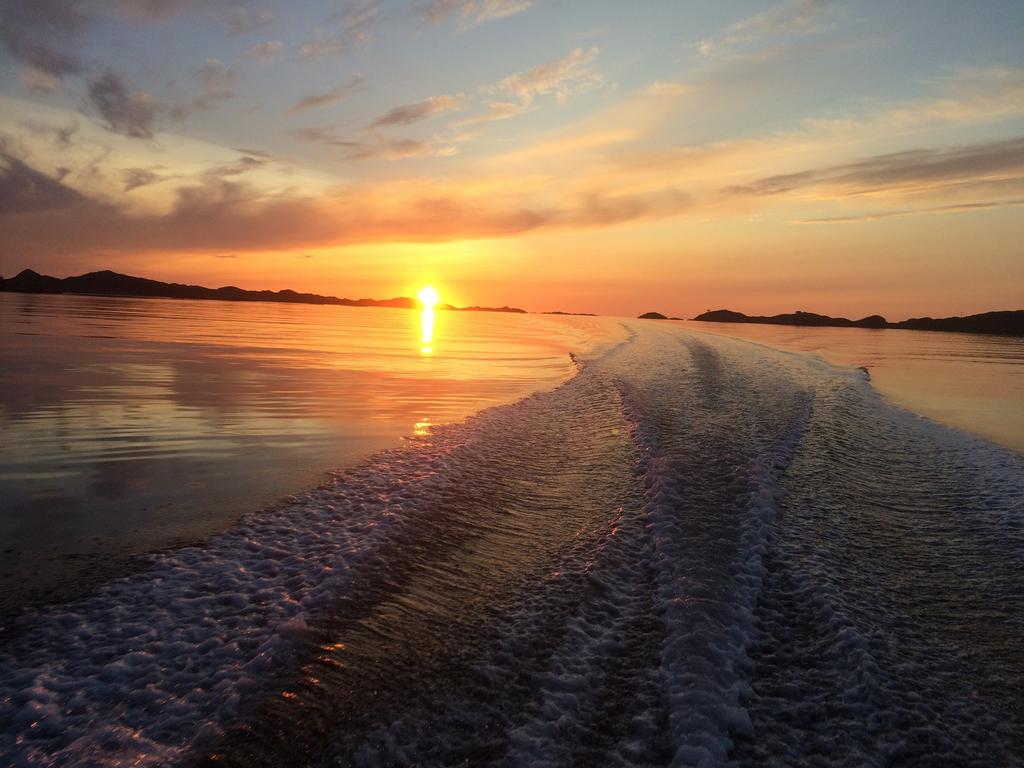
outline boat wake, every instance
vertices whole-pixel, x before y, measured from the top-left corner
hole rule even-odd
[[[196,547],[158,554],[146,572],[112,583],[87,599],[25,615],[0,646],[0,755],[5,765],[623,765],[1007,765],[1024,762],[1024,620],[1024,466],[1017,455],[885,405],[860,373],[745,342],[639,322],[628,341],[596,358],[578,360],[580,373],[561,387],[432,431]]]

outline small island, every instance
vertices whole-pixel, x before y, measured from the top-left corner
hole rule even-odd
[[[706,312],[695,317],[693,321],[710,322],[767,324],[815,327],[851,327],[875,329],[899,329],[1010,335],[1024,335],[1024,310],[988,312],[960,317],[934,318],[929,317],[915,318],[893,323],[888,321],[880,315],[872,315],[856,320],[801,311],[771,316],[751,316],[725,309]]]
[[[638,316],[638,319],[644,319],[665,320],[669,319],[667,316],[658,312],[650,311],[652,312],[647,312]]]
[[[0,278],[0,292],[13,292],[43,294],[72,294],[145,298],[274,302],[366,307],[418,308],[421,304],[413,297],[398,297],[387,299],[352,299],[298,292],[288,289],[276,291],[264,290],[246,290],[231,285],[214,289],[201,286],[165,282],[103,270],[65,278],[59,278],[40,274],[30,269],[25,269],[13,278]],[[448,304],[439,304],[436,309],[473,312],[527,313],[524,309],[506,306],[498,307],[458,307]]]

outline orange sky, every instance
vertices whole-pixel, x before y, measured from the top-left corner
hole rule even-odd
[[[1019,44],[1024,12],[1018,4],[994,2],[985,14],[950,3],[855,4],[809,0],[697,9],[676,3],[651,3],[642,14],[614,5],[518,1],[349,4],[341,15],[313,3],[256,6],[225,19],[183,0],[156,5],[125,0],[117,9],[71,18],[55,7],[10,11],[0,98],[0,273],[29,267],[58,276],[105,268],[166,280],[310,291],[349,297],[411,295],[427,281],[438,286],[446,302],[633,315],[650,309],[687,317],[712,307],[768,314],[801,309],[850,316],[950,315],[1024,306],[1024,55]]]

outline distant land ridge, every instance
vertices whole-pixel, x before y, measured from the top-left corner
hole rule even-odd
[[[14,277],[6,279],[0,276],[0,292],[12,292],[46,294],[77,294],[134,297],[322,304],[361,307],[383,307],[418,308],[420,303],[411,297],[397,297],[389,299],[351,299],[297,292],[289,289],[274,291],[267,290],[255,291],[229,286],[214,289],[201,286],[163,282],[104,270],[66,278],[58,278],[40,274],[30,269],[25,269]],[[462,308],[440,303],[439,310],[526,313],[523,309],[505,306],[496,308],[475,306]]]
[[[915,318],[893,323],[878,314],[855,320],[801,311],[771,316],[751,316],[725,309],[706,312],[695,317],[694,321],[829,327],[851,327],[885,329],[903,329],[1012,335],[1024,335],[1024,310],[988,312],[960,317],[934,318]]]

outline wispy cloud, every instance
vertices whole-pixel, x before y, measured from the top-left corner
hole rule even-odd
[[[466,126],[502,120],[510,118],[520,114],[525,110],[524,106],[520,102],[498,101],[492,100],[487,102],[487,111],[470,117],[459,122],[458,125]]]
[[[383,17],[383,12],[379,0],[369,0],[362,3],[351,6],[341,13],[341,21],[344,34],[349,38],[357,42],[367,42],[370,37],[370,30],[375,26],[380,23]]]
[[[333,105],[347,98],[361,88],[365,82],[365,76],[357,74],[344,84],[325,91],[310,93],[299,99],[285,114],[292,116],[313,108]]]
[[[237,71],[215,58],[211,58],[195,73],[202,92],[193,100],[193,109],[212,109],[235,95],[235,90],[239,77]]]
[[[281,52],[283,45],[280,41],[269,41],[251,46],[243,56],[248,59],[257,61],[261,63],[266,63],[270,61],[274,58]]]
[[[695,90],[695,86],[686,83],[671,81],[658,80],[647,86],[643,91],[644,95],[663,97],[676,97],[688,94]]]
[[[596,46],[588,49],[576,48],[565,56],[551,60],[526,70],[507,76],[497,84],[482,89],[493,94],[504,94],[518,100],[490,99],[486,101],[487,110],[461,121],[457,125],[467,126],[508,119],[527,111],[538,96],[551,95],[561,104],[572,96],[594,88],[602,82],[602,76],[592,67],[600,51]]]
[[[955,182],[1024,174],[1024,136],[1010,139],[948,148],[917,149],[869,157],[858,161],[760,178],[748,184],[728,187],[726,191],[737,194],[765,196],[783,194],[810,187],[827,188],[841,194],[859,194],[897,189],[904,190],[939,186]]]
[[[257,155],[245,154],[233,162],[209,168],[202,174],[205,179],[220,179],[242,175],[263,167],[269,164],[270,159]]]
[[[196,0],[114,0],[106,4],[115,11],[136,20],[151,21],[159,21],[172,17],[183,10],[197,5]]]
[[[464,31],[484,23],[516,15],[527,10],[536,4],[536,0],[431,0],[421,11],[423,19],[430,24],[437,24],[453,16],[457,18],[459,30]]]
[[[340,151],[340,157],[344,160],[364,160],[377,159],[393,161],[417,157],[440,157],[455,154],[456,150],[452,145],[433,140],[391,138],[379,132],[372,132],[364,138],[352,138],[338,133],[330,126],[312,126],[291,131],[294,137],[306,141],[318,143]]]
[[[376,128],[390,127],[406,125],[421,121],[437,114],[462,110],[465,102],[465,95],[460,93],[453,95],[442,95],[428,98],[422,101],[393,108],[373,121],[371,127]]]
[[[349,43],[341,37],[332,37],[313,40],[301,45],[298,51],[298,58],[305,60],[311,60],[315,61],[337,56],[341,55],[348,51],[349,47]]]
[[[790,0],[785,3],[757,14],[742,19],[730,25],[717,37],[702,40],[696,45],[702,55],[710,55],[731,50],[737,47],[749,45],[765,39],[814,34],[828,29],[842,11],[830,0]]]
[[[946,213],[969,212],[1010,206],[1017,207],[1024,205],[1024,198],[1006,200],[965,203],[926,207],[921,208],[871,212],[859,214],[802,219],[790,222],[796,224],[847,224],[938,213]]]
[[[345,54],[357,45],[367,43],[371,38],[370,30],[384,18],[379,0],[370,0],[353,6],[330,18],[323,28],[319,29],[314,39],[300,46],[298,50],[298,58],[305,60],[320,60]]]
[[[593,69],[592,65],[599,53],[597,46],[586,49],[578,48],[563,57],[549,61],[522,72],[516,73],[507,77],[500,82],[498,89],[518,98],[523,106],[529,106],[538,95],[552,95],[561,103],[572,95],[591,89],[601,82],[601,75]]]
[[[265,29],[271,26],[278,20],[277,16],[272,10],[252,8],[242,5],[234,5],[218,13],[218,18],[225,26],[229,35],[244,35]],[[162,0],[157,0],[151,4],[157,5]]]
[[[121,172],[121,177],[124,183],[123,190],[127,192],[137,188],[151,185],[160,181],[164,178],[161,175],[150,169],[144,168],[129,168]]]
[[[893,104],[881,104],[868,116],[861,115],[833,118],[811,118],[804,121],[807,127],[833,135],[857,133],[890,135],[915,131],[928,126],[943,126],[981,124],[1024,114],[1024,68],[998,66],[983,68],[959,68],[942,74],[932,81],[938,93]]]

